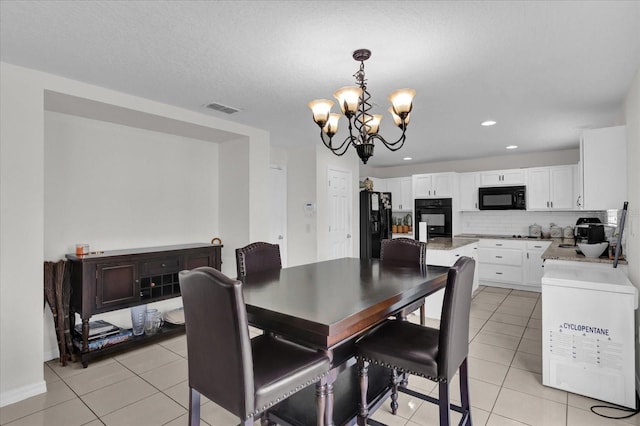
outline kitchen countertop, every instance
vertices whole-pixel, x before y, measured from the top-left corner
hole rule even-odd
[[[453,238],[437,237],[428,240],[428,250],[454,250],[467,245],[475,243],[479,240],[478,239],[470,238],[459,238],[455,237]]]
[[[608,258],[606,255],[598,258],[588,258],[582,254],[578,254],[576,251],[577,247],[568,247],[570,248],[560,247],[560,244],[567,244],[561,239],[556,239],[552,243],[542,255],[542,259],[547,260],[547,259],[584,262],[608,264],[613,264],[613,260]],[[619,264],[627,264],[627,260],[619,259]],[[573,238],[570,242],[573,243]]]
[[[555,239],[549,238],[534,237],[522,236],[506,235],[498,234],[473,234],[463,233],[455,236],[455,238],[462,238],[485,239],[502,239],[524,241],[552,241]],[[571,239],[571,243],[573,243],[573,239]]]

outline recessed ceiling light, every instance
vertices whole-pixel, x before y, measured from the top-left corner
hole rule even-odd
[[[519,147],[516,145],[510,145],[505,147],[507,148],[505,149],[516,149]]]
[[[492,120],[488,120],[483,122],[482,121],[481,125],[486,127],[487,126],[492,126],[496,124],[497,122]]]
[[[404,157],[403,160],[407,161],[412,160],[412,157]]]

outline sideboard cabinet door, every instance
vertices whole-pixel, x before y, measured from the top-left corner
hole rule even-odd
[[[124,263],[114,263],[96,264],[96,271],[97,284],[96,291],[96,309],[102,309],[112,306],[132,304],[140,300],[140,284],[138,278],[137,263],[126,262]]]

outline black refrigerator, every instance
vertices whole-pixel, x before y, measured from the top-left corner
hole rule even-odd
[[[391,193],[385,192],[361,191],[360,194],[360,258],[367,259],[380,257],[381,243],[382,239],[391,239],[392,215]]]

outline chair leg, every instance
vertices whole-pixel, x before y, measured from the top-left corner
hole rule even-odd
[[[440,426],[449,426],[450,424],[449,415],[450,417],[450,405],[449,390],[449,386],[448,382],[442,381],[439,384],[439,410]]]
[[[359,412],[357,420],[357,424],[360,426],[364,426],[367,424],[368,412],[368,403],[367,399],[368,383],[368,363],[362,359],[358,359],[357,362],[360,381],[360,395]]]
[[[324,426],[325,422],[327,387],[327,381],[326,376],[316,383],[316,408],[317,422],[317,426]]]
[[[398,388],[400,379],[397,371],[395,368],[392,370],[391,381],[392,390],[391,397],[391,410],[393,415],[397,415],[398,405]]]
[[[467,362],[467,358],[465,358],[461,364],[459,368],[460,392],[461,407],[464,412],[463,415],[467,414],[467,421],[464,423],[467,425],[472,425],[471,417],[471,413],[469,395],[468,367]]]
[[[423,326],[427,325],[426,324],[426,308],[424,302],[420,307],[420,324]]]
[[[189,402],[189,426],[200,426],[200,393],[194,389],[190,387]]]

